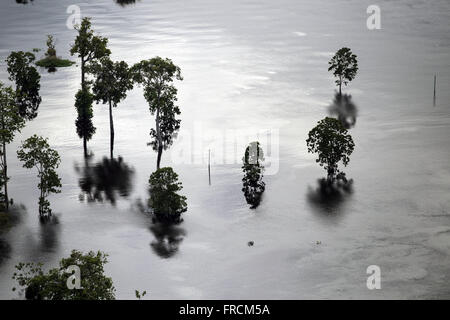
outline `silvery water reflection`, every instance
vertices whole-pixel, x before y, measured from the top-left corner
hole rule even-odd
[[[123,8],[111,0],[81,2],[82,15],[92,16],[94,29],[108,38],[113,60],[124,60],[131,64],[157,55],[170,58],[181,67],[185,80],[178,86],[183,130],[193,131],[195,122],[201,122],[206,130],[237,130],[250,127],[279,129],[279,173],[265,176],[266,188],[261,205],[253,211],[249,209],[242,194],[242,163],[211,165],[212,185],[208,184],[207,166],[200,164],[174,164],[169,151],[163,155],[162,166],[173,166],[183,184],[189,207],[181,227],[187,232],[176,254],[164,260],[148,245],[158,241],[145,214],[133,211],[131,202],[147,198],[148,177],[155,169],[156,154],[146,145],[154,119],[140,90],[134,90],[114,113],[116,134],[115,150],[135,172],[128,198],[115,195],[116,205],[79,202],[79,175],[74,169],[75,161],[83,168],[82,145],[75,132],[73,98],[79,87],[80,66],[58,69],[57,73],[42,72],[41,94],[43,98],[38,117],[29,123],[9,149],[14,150],[20,142],[35,133],[49,137],[52,146],[61,153],[62,192],[50,200],[60,220],[51,251],[45,248],[36,214],[36,185],[34,177],[24,173],[12,151],[10,160],[10,193],[16,204],[23,203],[28,209],[21,222],[2,237],[12,249],[0,265],[0,298],[11,298],[11,275],[18,260],[43,261],[48,268],[72,249],[105,251],[110,254],[107,272],[114,280],[118,298],[134,298],[135,288],[147,289],[155,299],[214,298],[252,299],[265,298],[386,298],[449,297],[447,279],[450,275],[449,187],[450,157],[450,91],[443,89],[449,85],[450,33],[447,14],[450,9],[448,1],[379,2],[385,22],[381,30],[369,31],[365,24],[367,1],[232,1],[204,0],[141,1]],[[360,59],[360,74],[345,90],[358,104],[358,124],[350,130],[357,146],[346,171],[355,181],[355,191],[337,206],[338,215],[322,214],[308,200],[308,187],[314,188],[323,171],[306,152],[305,141],[308,131],[329,112],[334,83],[327,71],[327,63],[331,54],[344,45],[350,46]],[[67,9],[74,1],[41,0],[25,6],[12,1],[2,1],[0,13],[0,80],[7,81],[4,59],[11,50],[26,50],[42,47],[47,33],[55,34],[59,54],[66,57],[76,32],[66,27]],[[108,154],[109,132],[107,108],[95,105],[94,120],[97,132],[88,146],[97,157],[91,166]],[[365,287],[367,265],[379,264],[385,277],[383,289],[370,291]],[[433,74],[438,74],[438,105],[431,109]]]

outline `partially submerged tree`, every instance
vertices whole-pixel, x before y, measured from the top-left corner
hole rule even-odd
[[[51,269],[46,273],[42,270],[42,264],[30,263],[20,263],[15,267],[17,271],[14,273],[13,278],[25,293],[25,298],[31,300],[115,300],[115,290],[112,279],[104,274],[104,266],[108,261],[107,259],[108,255],[100,251],[96,252],[91,251],[86,254],[76,250],[72,250],[70,257],[60,260],[59,267]],[[75,280],[69,279],[72,275],[74,266],[78,267],[80,271],[79,277],[80,283],[80,288],[70,289],[67,284],[70,283],[75,286]],[[13,291],[17,290],[14,286]]]
[[[56,171],[60,163],[60,157],[57,151],[51,148],[48,143],[48,140],[33,134],[33,136],[24,141],[22,145],[17,152],[18,157],[20,161],[24,162],[23,167],[30,169],[37,168],[39,181],[38,187],[40,191],[39,202],[39,215],[42,220],[50,217],[52,212],[50,208],[50,203],[46,198],[52,193],[60,193],[61,181]]]
[[[42,100],[39,94],[40,86],[40,76],[36,68],[32,65],[35,59],[34,53],[20,51],[18,52],[11,52],[11,53],[6,60],[7,64],[7,70],[9,74],[9,80],[15,82],[16,88],[15,92],[16,96],[16,103],[18,106],[20,115],[26,119],[31,120],[37,116],[37,111]]]
[[[45,55],[48,57],[56,57],[56,51],[54,38],[52,35],[48,35],[47,38],[46,45],[47,43],[47,51]]]
[[[316,162],[327,170],[327,174],[328,182],[333,182],[340,173],[339,177],[344,177],[338,169],[338,164],[341,160],[345,167],[349,163],[351,155],[354,149],[354,143],[352,137],[348,133],[347,129],[344,128],[340,121],[334,118],[327,117],[317,123],[319,124],[311,130],[308,135],[308,139],[306,140],[309,153],[317,153],[318,155]]]
[[[25,125],[25,121],[19,114],[19,109],[15,100],[15,93],[11,87],[5,87],[1,81],[0,83],[0,142],[1,146],[0,155],[0,171],[1,175],[0,182],[0,190],[3,189],[3,192],[0,193],[1,200],[6,211],[8,211],[9,203],[7,183],[9,179],[7,172],[7,162],[6,145],[12,142],[16,132],[20,132]]]
[[[149,194],[150,192],[149,207],[153,208],[153,213],[157,221],[164,223],[182,223],[181,214],[187,211],[186,197],[178,194],[179,191],[182,190],[182,183],[178,181],[178,176],[170,166],[156,170],[150,177],[149,182]]]
[[[108,39],[100,36],[94,35],[94,32],[91,28],[91,21],[89,17],[83,18],[80,26],[76,26],[75,28],[78,32],[78,34],[73,45],[72,46],[70,51],[71,55],[77,54],[81,61],[81,81],[82,87],[85,87],[86,83],[85,77],[87,65],[89,63],[99,59],[105,56],[109,56],[111,53],[107,47]]]
[[[92,106],[93,100],[93,96],[86,87],[84,87],[78,91],[75,97],[75,107],[77,111],[78,116],[75,122],[77,134],[83,140],[84,156],[87,157],[87,142],[92,138],[96,131],[96,129],[92,122],[93,114],[93,110]]]
[[[47,68],[48,72],[52,72],[56,71],[56,68],[61,67],[68,67],[74,64],[75,62],[57,57],[54,37],[52,35],[48,35],[46,45],[47,43],[47,50],[44,58],[36,62],[36,66]]]
[[[328,71],[332,71],[334,76],[337,78],[335,82],[339,87],[339,94],[343,93],[342,92],[342,84],[346,85],[355,78],[358,70],[357,56],[348,48],[344,47],[344,48],[339,49],[329,62],[329,66]]]
[[[243,167],[242,167],[244,174],[242,191],[243,191],[247,203],[251,205],[251,209],[255,208],[260,204],[263,192],[265,191],[265,184],[262,180],[263,176],[264,166],[261,164],[264,160],[264,156],[262,148],[260,146],[259,142],[251,142],[245,151],[245,154],[243,160]]]
[[[179,107],[175,104],[177,100],[177,90],[173,84],[173,80],[182,80],[180,68],[174,64],[170,59],[164,59],[160,57],[156,57],[149,60],[144,60],[134,65],[132,69],[135,81],[144,86],[144,96],[148,103],[151,114],[156,114],[155,123],[155,129],[151,128],[150,135],[153,139],[149,144],[154,150],[158,152],[157,165],[157,169],[159,169],[161,160],[162,152],[172,145],[174,136],[179,129],[181,120],[175,118],[181,113]]]
[[[94,98],[97,103],[101,101],[104,104],[108,103],[109,107],[110,133],[110,157],[113,158],[114,140],[114,128],[112,111],[112,107],[116,107],[127,95],[127,91],[133,89],[133,81],[130,70],[126,62],[122,61],[118,62],[114,62],[109,59],[109,57],[103,57],[97,62],[93,62],[88,71],[96,77],[93,86],[93,90]]]

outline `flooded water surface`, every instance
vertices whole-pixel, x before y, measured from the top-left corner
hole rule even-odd
[[[0,299],[16,298],[18,293],[12,292],[14,265],[22,261],[43,262],[45,267],[53,267],[73,249],[106,251],[110,258],[105,270],[113,279],[119,299],[134,299],[134,290],[147,290],[149,299],[381,299],[450,298],[450,3],[445,0],[380,1],[382,29],[370,31],[366,25],[368,1],[220,0],[119,1],[107,0],[85,2],[37,0],[25,4],[5,0],[0,3],[0,81],[9,83],[5,59],[11,51],[41,49],[37,57],[43,56],[47,34],[55,35],[57,56],[74,60],[78,64],[50,73],[40,68],[42,101],[37,118],[30,122],[8,147],[9,193],[14,200],[14,225],[0,233]],[[77,33],[66,26],[75,4],[84,16],[92,17],[94,31],[108,38],[113,60],[125,60],[129,65],[156,56],[169,57],[180,67],[184,80],[175,82],[181,114],[181,130],[173,146],[162,155],[162,166],[171,166],[178,173],[189,207],[180,226],[170,228],[153,224],[147,212],[148,179],[156,167],[156,153],[147,145],[154,122],[141,88],[136,86],[113,112],[115,123],[115,159],[109,159],[109,119],[107,105],[94,105],[94,124],[98,130],[88,145],[92,157],[84,159],[82,142],[76,135],[74,97],[80,86],[80,62],[68,53]],[[326,173],[306,149],[307,134],[317,121],[331,115],[345,121],[356,146],[345,174],[354,181],[351,190],[325,197],[318,182]],[[61,156],[62,193],[49,197],[56,220],[47,224],[39,224],[37,179],[35,171],[24,169],[15,154],[19,144],[34,133],[45,136]],[[246,149],[233,142],[249,134],[265,136],[264,132],[271,132],[270,150],[266,150],[266,187],[260,206],[251,210],[242,192],[242,158]],[[331,55],[345,45],[358,55],[360,73],[345,89],[346,103],[336,102],[334,80],[327,70]],[[367,290],[367,267],[375,264],[381,268],[382,290]],[[433,107],[433,77],[437,74],[437,101]],[[208,154],[211,149],[211,186],[208,180]]]

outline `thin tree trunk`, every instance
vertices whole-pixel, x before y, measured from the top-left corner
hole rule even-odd
[[[158,148],[157,166],[157,169],[160,169],[160,165],[162,154],[163,148],[161,144]]]
[[[39,215],[41,219],[43,216],[43,199],[44,201],[43,192],[43,187],[44,189],[43,182],[43,177],[42,168],[42,164],[40,164],[40,171],[41,175],[40,180],[40,190],[39,207]]]
[[[87,142],[86,137],[83,137],[83,141],[84,155],[85,159],[87,156]]]
[[[113,158],[114,140],[114,128],[112,112],[112,105],[110,100],[109,103],[109,107],[110,125],[110,156],[112,160]]]
[[[339,86],[339,96],[343,95],[342,94],[341,85],[342,87],[342,77],[340,77]]]
[[[81,81],[82,89],[84,89],[85,81],[85,62],[83,57],[81,60]]]
[[[5,210],[8,211],[9,209],[8,188],[7,190],[7,168],[6,149],[6,145],[4,141],[3,144],[3,158],[4,168],[3,172],[4,178],[4,196]]]
[[[158,153],[157,160],[157,170],[160,169],[160,163],[162,155],[163,149],[162,141],[162,137],[160,127],[160,108],[159,103],[160,97],[160,93],[158,93],[158,104],[157,109],[155,123],[156,121],[156,128],[158,144],[158,150],[157,148]]]

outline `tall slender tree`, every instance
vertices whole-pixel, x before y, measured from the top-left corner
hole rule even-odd
[[[113,120],[112,107],[116,107],[127,95],[127,91],[133,89],[133,83],[132,74],[126,62],[122,61],[118,62],[114,62],[109,59],[109,57],[103,57],[97,62],[93,62],[89,68],[89,72],[93,74],[95,78],[92,90],[93,90],[94,98],[98,104],[100,101],[104,104],[109,103],[110,135],[110,157],[113,158],[114,140],[114,125]]]
[[[7,172],[7,164],[6,145],[10,143],[14,138],[16,132],[20,132],[25,125],[25,121],[19,114],[19,109],[15,100],[15,93],[11,87],[4,87],[3,83],[0,82],[0,141],[1,145],[0,156],[1,186],[3,189],[3,194],[1,194],[5,209],[8,210],[9,206],[8,192],[7,183],[9,179]]]
[[[177,90],[173,84],[174,80],[184,80],[181,76],[180,68],[173,63],[170,59],[164,59],[160,57],[156,57],[149,60],[144,60],[134,65],[132,69],[135,81],[144,86],[144,96],[148,103],[151,114],[156,114],[155,119],[155,129],[151,128],[150,135],[153,139],[148,145],[151,145],[154,150],[158,152],[157,163],[157,169],[159,169],[163,150],[165,150],[172,145],[173,141],[174,135],[179,129],[181,120],[175,118],[181,113],[179,107],[175,104],[177,100]]]
[[[37,70],[33,65],[35,58],[34,53],[19,51],[17,52],[11,52],[11,53],[6,60],[7,64],[7,70],[9,74],[9,80],[15,82],[16,88],[15,93],[16,99],[16,103],[18,106],[20,115],[26,119],[31,120],[37,116],[37,111],[42,100],[39,94],[40,86],[40,76]]]
[[[86,80],[85,78],[87,66],[89,63],[99,59],[105,56],[109,56],[111,53],[107,47],[108,39],[100,36],[94,35],[94,32],[91,28],[91,19],[87,17],[83,18],[80,26],[76,26],[75,28],[78,32],[78,34],[73,45],[72,46],[70,51],[71,55],[77,54],[81,61],[81,83],[82,87],[86,87]]]
[[[93,114],[92,106],[93,100],[93,95],[89,91],[87,87],[84,87],[78,91],[75,97],[75,107],[77,111],[78,116],[75,122],[77,134],[83,141],[84,156],[87,157],[87,141],[90,140],[96,131],[96,129],[92,122]]]

